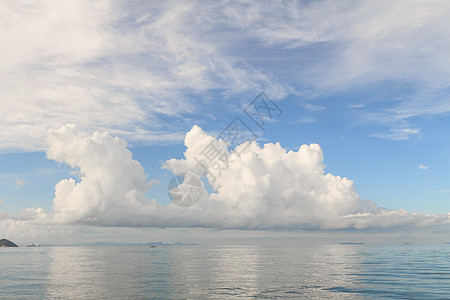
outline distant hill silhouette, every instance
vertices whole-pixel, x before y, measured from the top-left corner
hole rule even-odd
[[[366,243],[361,242],[342,242],[338,244],[343,245],[362,245]]]
[[[19,246],[14,243],[6,239],[1,239],[0,242],[0,247],[17,247]]]

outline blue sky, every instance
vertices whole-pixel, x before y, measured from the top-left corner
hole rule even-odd
[[[84,160],[76,158],[71,169],[68,156],[60,155],[55,160],[47,159],[46,151],[61,144],[49,145],[47,137],[66,124],[74,123],[85,138],[96,132],[106,132],[127,142],[135,160],[141,164],[148,179],[156,181],[144,195],[166,207],[171,203],[167,193],[167,185],[177,167],[161,168],[169,159],[179,159],[189,166],[189,159],[183,155],[187,145],[182,141],[195,124],[214,138],[237,116],[253,125],[242,110],[261,92],[265,92],[284,113],[267,124],[264,132],[258,131],[258,144],[279,143],[286,150],[297,151],[301,145],[319,144],[324,157],[325,172],[353,180],[359,197],[391,210],[401,209],[422,214],[447,214],[450,210],[450,167],[449,32],[447,17],[450,5],[444,1],[396,1],[331,1],[255,2],[221,1],[215,3],[166,1],[109,2],[69,1],[62,3],[0,2],[0,52],[2,56],[0,80],[0,208],[5,220],[30,208],[41,208],[52,215],[56,183],[72,176],[78,183],[83,179],[74,174]],[[208,192],[214,192],[214,187],[208,186]]]

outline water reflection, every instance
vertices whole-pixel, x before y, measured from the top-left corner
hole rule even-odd
[[[203,298],[207,296],[212,299],[215,296],[219,298],[227,298],[238,295],[244,295],[251,296],[257,293],[258,288],[260,257],[260,253],[256,248],[242,247],[218,247],[214,248],[186,247],[181,248],[173,248],[171,252],[172,270],[172,282],[173,288],[178,297],[185,298]]]
[[[113,247],[94,247],[90,248],[78,247],[51,248],[49,255],[52,260],[47,291],[47,298],[68,299],[111,299],[144,298],[151,297],[153,293],[159,294],[170,287],[170,280],[168,263],[161,251],[156,257],[148,250],[143,248]]]
[[[299,246],[295,247],[271,246],[168,247],[150,249],[145,247],[93,247],[49,248],[48,253],[50,263],[46,297],[56,299],[66,298],[89,299],[159,298],[186,299],[211,298],[219,299],[246,298],[272,298],[327,297],[353,299],[358,297],[353,293],[340,291],[337,295],[335,287],[345,287],[349,292],[354,284],[354,274],[359,272],[360,258],[358,246],[326,245],[324,246]]]
[[[7,280],[9,291],[25,290],[21,295],[29,295],[38,288],[45,287],[45,292],[36,293],[34,298],[67,299],[205,299],[306,298],[358,299],[370,297],[389,298],[427,298],[431,295],[450,295],[450,277],[450,250],[441,246],[434,250],[431,246],[423,247],[377,246],[357,245],[318,245],[284,246],[273,246],[166,247],[155,248],[137,247],[48,248],[40,254],[18,253],[14,262],[2,264],[10,270],[18,266],[18,270],[12,278],[21,278],[20,258],[27,258],[34,265],[33,269],[42,268],[41,281],[36,275],[33,282],[14,284],[14,280]]]
[[[349,247],[341,245],[278,247],[245,246],[202,248],[180,248],[171,250],[172,272],[172,287],[180,298],[240,298],[244,297],[257,298],[272,298],[327,297],[351,299],[361,298],[352,293],[341,292],[337,294],[330,288],[342,286],[351,290],[353,285],[357,285],[351,280],[354,273],[358,271],[359,254],[358,247],[353,246]]]
[[[0,248],[0,299],[41,299],[45,298],[46,280],[49,272],[48,268],[49,264],[49,260],[46,249],[42,248],[29,248],[21,247],[19,248]]]

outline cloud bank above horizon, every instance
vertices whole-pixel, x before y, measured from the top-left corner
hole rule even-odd
[[[356,191],[352,180],[325,172],[322,150],[318,144],[303,145],[296,151],[287,151],[278,143],[267,143],[261,147],[255,142],[245,142],[237,146],[234,151],[229,151],[225,142],[206,133],[196,125],[186,134],[184,159],[179,160],[173,159],[167,161],[163,167],[171,171],[176,175],[187,174],[205,178],[214,190],[210,195],[204,189],[202,196],[194,206],[182,207],[171,204],[164,206],[154,199],[145,197],[152,184],[140,163],[133,159],[125,141],[108,133],[95,132],[91,135],[84,133],[74,124],[68,124],[49,133],[47,154],[48,158],[70,166],[79,175],[72,178],[64,179],[56,184],[52,211],[31,208],[18,215],[4,214],[1,218],[5,221],[14,219],[14,223],[24,223],[62,225],[66,224],[81,225],[137,227],[195,227],[223,229],[348,229],[422,228],[448,225],[450,214],[428,215],[407,212],[401,209],[391,210],[377,206],[374,202],[362,199]],[[208,169],[200,168],[198,159],[209,144],[226,152],[228,158],[220,168],[209,165]]]

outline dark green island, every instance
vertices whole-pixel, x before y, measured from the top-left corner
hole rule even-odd
[[[1,239],[0,242],[0,247],[17,247],[19,246],[14,243],[6,239]]]

